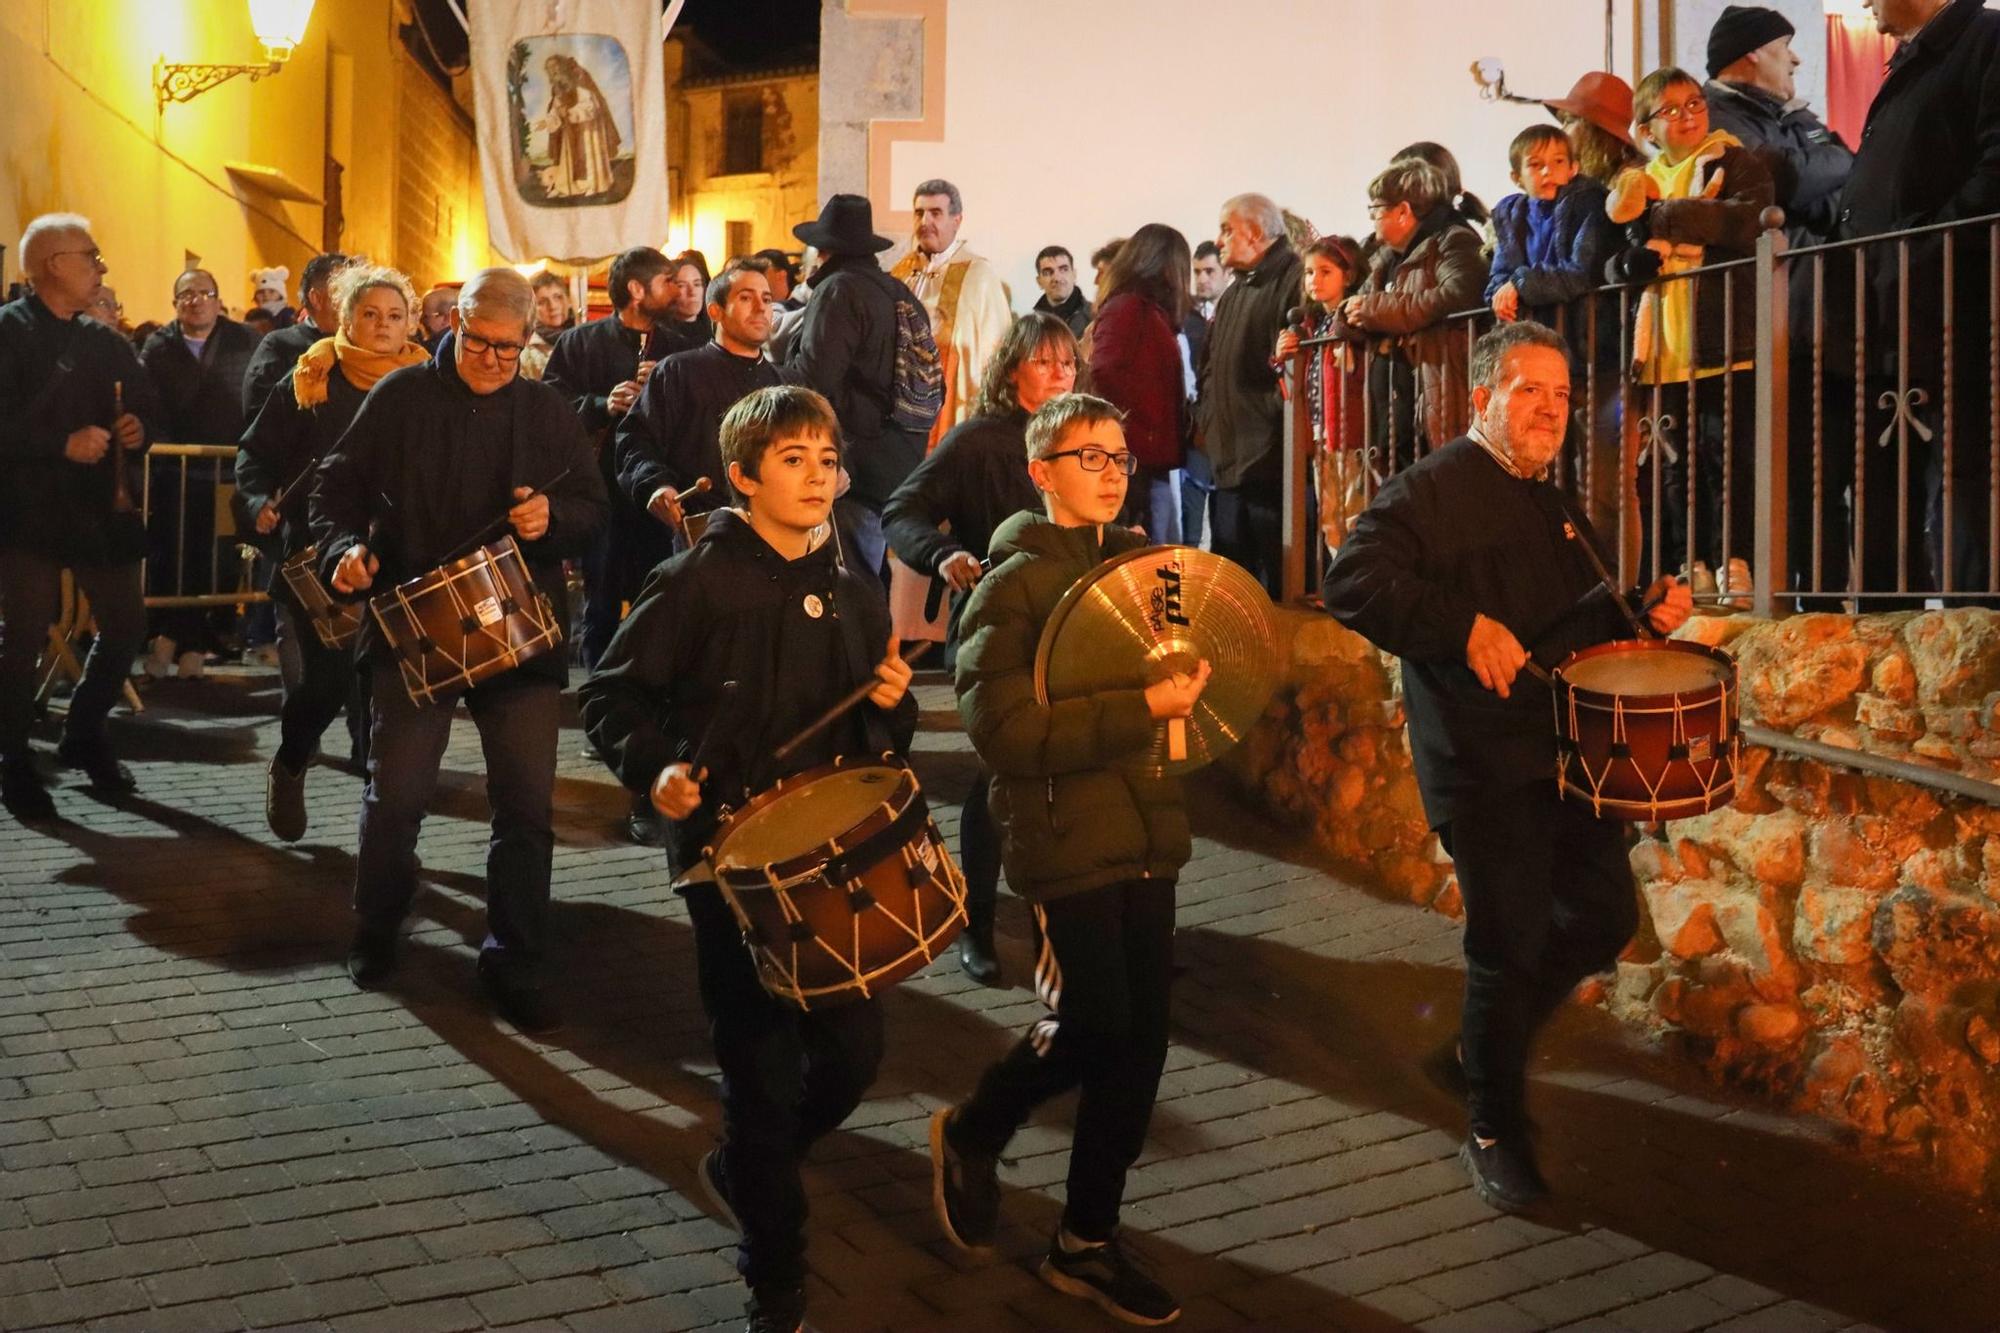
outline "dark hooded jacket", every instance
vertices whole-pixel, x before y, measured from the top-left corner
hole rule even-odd
[[[1147,545],[1144,534],[1120,527],[1062,527],[1038,514],[1021,512],[1003,523],[992,540],[993,569],[975,588],[963,613],[955,679],[959,708],[974,748],[993,775],[990,809],[1001,830],[1006,882],[1016,894],[1038,903],[1142,877],[1172,882],[1191,853],[1191,835],[1179,778],[1150,775],[1126,766],[1146,749],[1157,730],[1136,673],[1132,687],[1041,704],[1036,697],[1035,662],[1042,632],[1056,606],[1072,585],[1106,559]]]
[[[1235,488],[1247,480],[1276,484],[1281,476],[1284,411],[1279,389],[1279,375],[1270,362],[1278,335],[1286,326],[1287,312],[1300,301],[1301,260],[1288,242],[1279,237],[1251,269],[1241,272],[1221,296],[1199,361],[1198,441],[1213,463],[1217,488]]]
[[[293,375],[282,377],[272,389],[240,443],[235,466],[236,488],[230,500],[239,533],[247,540],[256,539],[255,516],[280,491],[281,524],[268,538],[258,539],[279,560],[287,558],[312,543],[308,502],[313,485],[312,471],[331,450],[357,414],[366,395],[343,375],[337,363],[328,371],[326,400],[309,409],[298,406]],[[273,568],[270,588],[280,592],[283,583]]]
[[[1776,203],[1785,210],[1787,239],[1794,246],[1816,245],[1832,238],[1838,217],[1838,202],[1854,160],[1853,152],[1802,102],[1781,103],[1774,95],[1752,86],[1711,79],[1704,87],[1712,127],[1730,132],[1747,148],[1760,155],[1773,180]]]
[[[236,443],[250,417],[244,406],[244,385],[251,359],[261,343],[261,335],[248,326],[219,317],[196,356],[176,321],[169,323],[149,336],[140,357],[156,387],[165,419],[162,442],[215,445]]]

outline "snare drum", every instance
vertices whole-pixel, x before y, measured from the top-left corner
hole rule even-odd
[[[871,997],[918,971],[946,950],[966,923],[965,884],[931,818],[914,773],[888,762],[835,763],[781,781],[724,818],[706,855],[755,959],[760,979],[768,992],[807,1010]]]
[[[317,571],[319,550],[314,543],[281,563],[280,575],[316,635],[328,650],[338,650],[350,644],[358,632],[362,615],[361,604],[335,600],[320,579]]]
[[[474,685],[556,648],[564,637],[547,597],[537,588],[515,541],[510,535],[374,597],[369,606],[389,648],[395,653],[409,697],[418,705],[433,703],[442,695]]]
[[[1686,818],[1716,810],[1732,800],[1741,744],[1736,667],[1729,655],[1708,646],[1675,640],[1613,642],[1584,649],[1570,656],[1554,673],[1554,701],[1558,746],[1558,781],[1564,796],[1590,806],[1597,816],[1644,821]]]

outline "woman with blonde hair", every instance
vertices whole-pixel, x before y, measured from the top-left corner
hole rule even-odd
[[[306,517],[314,469],[351,423],[371,387],[393,371],[427,361],[428,353],[412,338],[415,294],[408,277],[390,268],[357,263],[334,277],[331,292],[340,319],[334,335],[314,343],[275,387],[242,440],[237,457],[234,505],[239,530],[259,534],[280,564],[313,543]],[[324,647],[310,624],[307,613],[280,576],[273,576],[269,591],[279,606],[281,650],[298,661],[297,678],[285,690],[281,714],[281,740],[267,773],[267,820],[273,833],[285,842],[297,841],[307,829],[303,776],[326,728],[355,691],[358,670],[351,650]],[[356,762],[366,756],[366,710],[349,705]]]

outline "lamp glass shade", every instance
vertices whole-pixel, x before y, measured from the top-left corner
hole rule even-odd
[[[286,57],[304,38],[315,0],[248,0],[252,29],[257,39],[276,56],[281,51]]]

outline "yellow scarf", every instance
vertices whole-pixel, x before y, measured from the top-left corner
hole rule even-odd
[[[1645,368],[1645,383],[1685,382],[1694,361],[1693,288],[1695,280],[1665,281],[1671,276],[1701,266],[1705,249],[1697,244],[1674,243],[1664,252],[1660,280],[1648,286],[1640,301],[1635,327],[1634,360]],[[1725,188],[1724,173],[1717,163],[1727,149],[1742,146],[1739,140],[1725,130],[1716,129],[1677,164],[1669,164],[1662,153],[1643,168],[1656,184],[1663,200],[1718,198]],[[1696,371],[1698,378],[1722,373],[1722,366]]]
[[[429,354],[419,343],[407,342],[393,353],[377,353],[358,346],[347,338],[344,330],[337,330],[333,337],[320,339],[301,355],[293,374],[294,396],[300,408],[311,409],[327,401],[329,374],[337,362],[345,379],[365,393],[379,380],[393,370],[421,363],[429,358]]]

